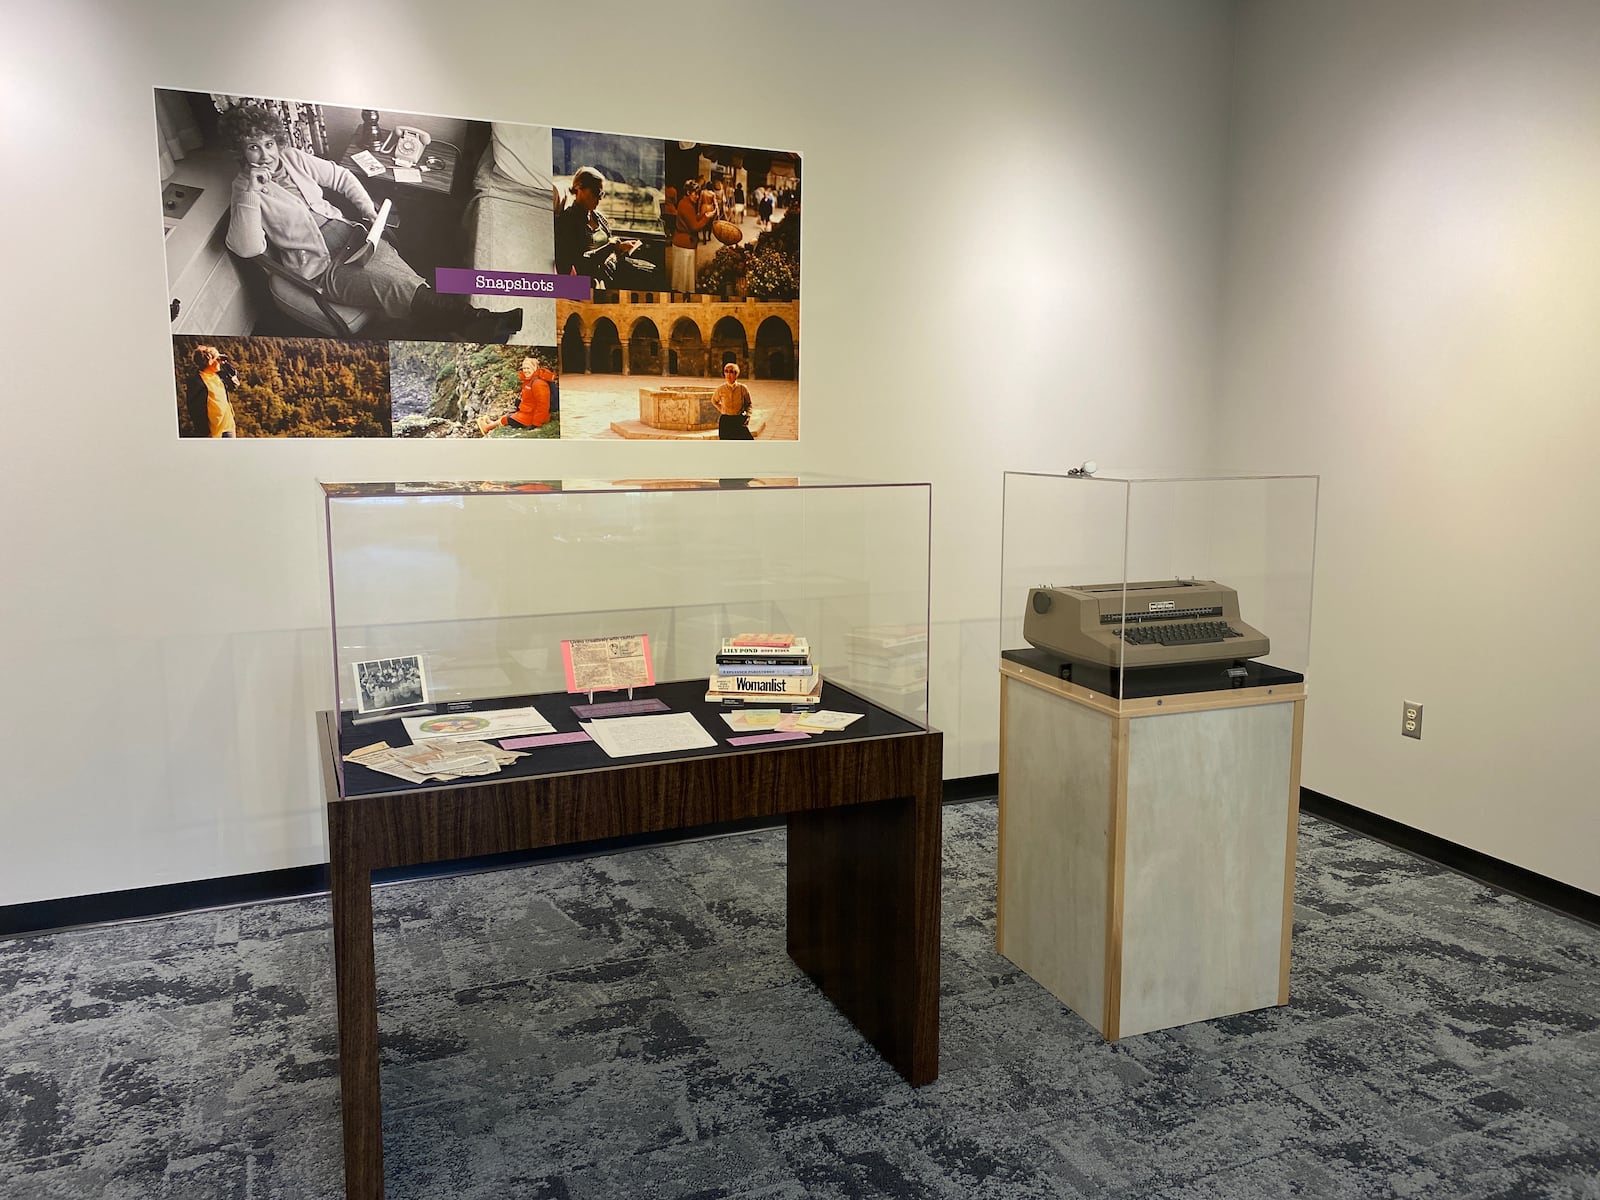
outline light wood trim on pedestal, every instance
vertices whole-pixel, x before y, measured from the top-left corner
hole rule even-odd
[[[1129,724],[1127,718],[1113,720],[1111,752],[1112,757],[1108,820],[1107,917],[1104,1002],[1102,1017],[1102,1037],[1109,1042],[1119,1038],[1122,969],[1126,817],[1129,768]]]
[[[1305,699],[1304,683],[1289,683],[1228,690],[1120,700],[1009,660],[1002,660],[1000,672],[1052,693],[1076,701],[1113,717],[1132,717],[1277,703]]]
[[[1003,673],[1000,682],[1000,704],[999,769],[997,795],[998,818],[997,823],[996,902],[996,951],[1003,955],[1005,951],[1004,931],[1005,923],[1004,851],[1006,840],[1006,744],[1008,723],[1008,683]]]
[[[1288,813],[1284,875],[1284,889],[1278,1005],[1287,1005],[1290,997],[1290,975],[1297,845],[1304,713],[1304,699],[1294,702],[1289,782]]]

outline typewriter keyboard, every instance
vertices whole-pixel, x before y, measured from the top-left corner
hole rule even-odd
[[[1150,645],[1177,646],[1219,642],[1231,637],[1244,636],[1223,621],[1200,621],[1196,622],[1166,622],[1135,626],[1119,631],[1118,635],[1131,645]]]

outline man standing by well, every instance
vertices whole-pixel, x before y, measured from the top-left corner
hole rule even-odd
[[[737,364],[730,362],[723,366],[724,382],[717,387],[713,395],[713,401],[719,413],[718,440],[755,440],[748,427],[752,404],[750,393],[746,386],[738,382],[740,372]]]

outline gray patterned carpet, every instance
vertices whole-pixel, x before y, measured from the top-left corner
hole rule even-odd
[[[1600,1197],[1600,933],[1308,817],[1302,823],[1292,1005],[1109,1044],[993,951],[995,806],[982,801],[946,809],[941,1078],[933,1087],[909,1090],[794,968],[782,949],[783,835],[765,833],[381,890],[378,901],[388,1194],[392,1200],[631,1197]],[[342,1195],[327,901],[306,899],[0,943],[0,1197],[317,1199]]]

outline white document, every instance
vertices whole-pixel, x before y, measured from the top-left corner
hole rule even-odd
[[[657,754],[689,749],[714,747],[717,743],[691,713],[669,713],[654,715],[598,719],[582,723],[582,727],[610,757],[623,757],[646,754]]]
[[[392,200],[385,199],[379,209],[365,240],[375,248],[386,226],[392,210]]]
[[[354,152],[350,157],[362,170],[369,177],[383,175],[387,169],[384,164],[367,150]]]
[[[517,708],[402,718],[402,724],[413,743],[443,740],[489,740],[510,737],[554,733],[554,727],[531,706]]]

